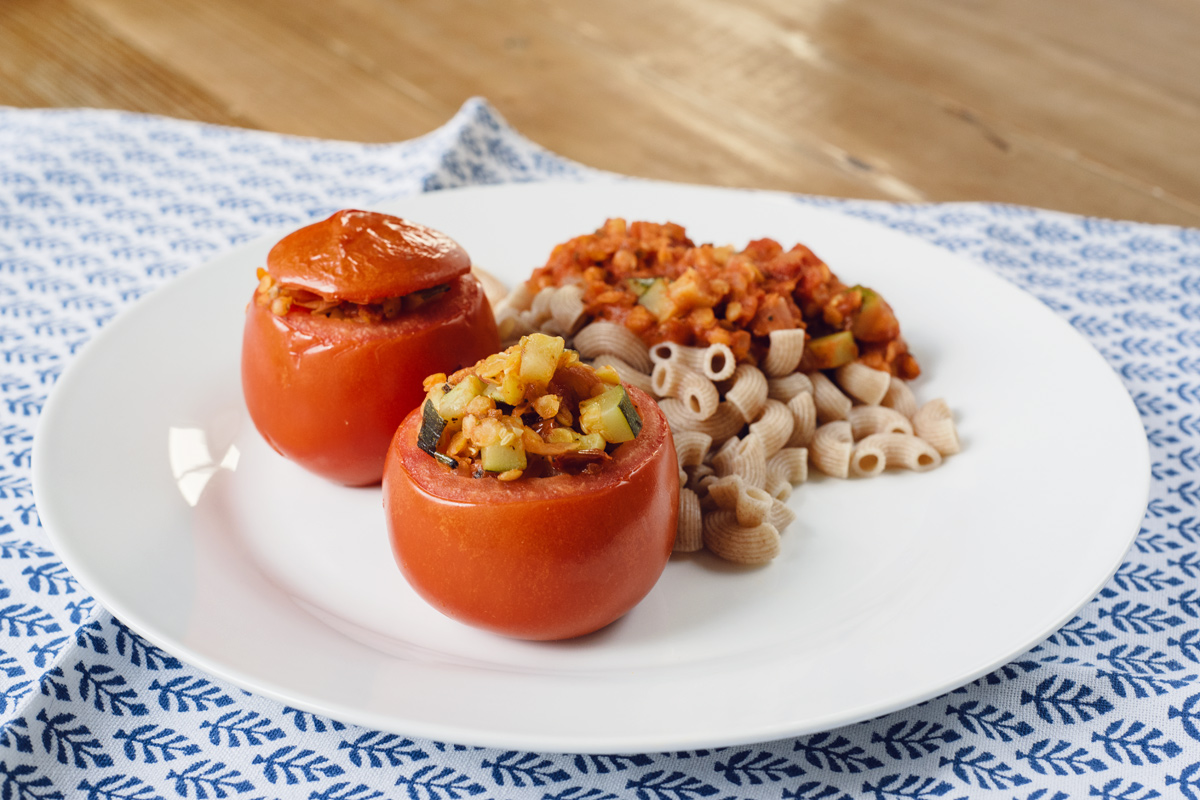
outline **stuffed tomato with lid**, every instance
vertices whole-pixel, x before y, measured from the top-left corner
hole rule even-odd
[[[679,509],[679,481],[675,449],[665,417],[651,397],[622,383],[613,369],[587,367],[559,338],[534,333],[512,347],[452,375],[434,374],[425,381],[426,402],[406,418],[391,443],[384,474],[384,503],[393,550],[401,570],[415,590],[441,613],[469,625],[517,638],[544,640],[572,638],[600,629],[630,611],[656,584],[672,552]]]
[[[470,258],[457,243],[437,231],[391,216],[368,211],[346,210],[288,235],[272,248],[245,316],[242,358],[242,381],[246,405],[257,429],[277,452],[327,479],[350,486],[379,483],[390,439],[406,414],[424,400],[421,379],[432,372],[454,370],[498,349],[494,318],[479,283],[470,273]]]

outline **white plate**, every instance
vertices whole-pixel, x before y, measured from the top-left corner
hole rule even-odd
[[[1106,582],[1135,536],[1148,497],[1148,455],[1141,424],[1125,390],[1097,352],[1036,300],[978,267],[916,239],[777,195],[636,182],[480,187],[416,197],[380,207],[450,233],[485,267],[513,284],[543,262],[554,244],[599,226],[607,216],[680,222],[695,240],[738,244],[764,236],[807,243],[847,280],[875,286],[893,304],[926,374],[914,385],[919,398],[946,397],[957,412],[965,449],[934,472],[845,481],[818,478],[796,490],[790,503],[799,515],[776,562],[759,569],[736,569],[705,555],[673,558],[657,588],[629,616],[597,634],[568,643],[538,644],[501,639],[445,620],[416,597],[391,562],[377,489],[345,489],[324,483],[275,455],[257,436],[243,411],[238,370],[242,313],[271,240],[256,241],[186,275],[136,305],[95,338],[63,375],[44,412],[35,447],[34,485],[42,518],[66,564],[108,609],[154,643],[209,672],[297,707],[378,729],[463,743],[548,751],[659,751],[750,742],[814,732],[879,715],[946,692],[1008,661],[1069,620]]]

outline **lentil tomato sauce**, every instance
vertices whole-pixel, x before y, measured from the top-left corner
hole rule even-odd
[[[845,331],[852,332],[858,361],[908,380],[917,377],[921,370],[904,342],[894,313],[878,294],[865,287],[845,285],[811,249],[799,243],[786,251],[775,239],[754,239],[744,249],[693,243],[682,226],[673,223],[631,222],[614,217],[594,233],[580,236],[556,246],[545,265],[535,270],[528,284],[534,290],[571,283],[583,285],[585,310],[594,319],[623,323],[650,345],[669,340],[684,345],[726,344],[739,361],[758,363],[766,353],[771,330],[804,327],[812,339]],[[646,304],[643,295],[656,279],[664,279],[653,304]],[[801,362],[801,369],[821,368],[820,364]]]

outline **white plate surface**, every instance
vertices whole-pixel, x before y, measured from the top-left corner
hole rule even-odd
[[[679,222],[695,240],[741,245],[762,236],[808,244],[846,280],[874,286],[893,304],[926,374],[914,384],[919,400],[945,396],[957,413],[965,450],[931,473],[845,481],[817,478],[792,494],[798,521],[786,532],[782,556],[762,569],[737,569],[705,555],[673,557],[654,592],[625,619],[588,638],[550,645],[511,641],[458,625],[426,607],[392,566],[378,490],[330,486],[275,455],[257,436],[243,409],[238,376],[242,315],[271,240],[256,241],[182,277],[139,303],[97,336],[63,375],[44,412],[35,447],[34,486],[42,518],[67,565],[107,608],[157,645],[211,673],[298,707],[374,728],[470,744],[572,752],[660,751],[760,741],[822,730],[889,712],[957,687],[1016,656],[1064,623],[1103,586],[1132,542],[1148,499],[1148,455],[1142,428],[1126,391],[1096,351],[1033,298],[944,250],[864,222],[769,194],[636,182],[478,187],[415,197],[379,208],[444,230],[462,243],[479,263],[511,284],[526,277],[560,240],[595,229],[609,216]]]

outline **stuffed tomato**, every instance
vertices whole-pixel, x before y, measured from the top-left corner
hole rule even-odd
[[[672,553],[678,516],[679,490],[677,459],[667,422],[655,402],[637,389],[622,385],[612,368],[595,370],[585,365],[557,338],[534,333],[519,344],[453,376],[435,375],[426,381],[427,401],[404,420],[391,443],[384,475],[384,504],[394,555],[409,583],[431,605],[454,620],[508,636],[539,640],[565,639],[597,631],[630,611],[655,585]]]
[[[470,258],[454,241],[436,231],[379,213],[347,210],[288,235],[271,250],[245,317],[242,357],[242,381],[247,410],[260,433],[276,451],[318,475],[346,485],[366,485],[380,482],[388,445],[398,425],[424,398],[420,380],[433,371],[452,371],[498,348],[495,321],[480,284],[469,274]]]

